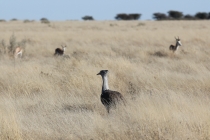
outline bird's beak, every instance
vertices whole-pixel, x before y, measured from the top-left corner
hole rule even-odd
[[[96,74],[99,75],[100,75],[100,73]]]

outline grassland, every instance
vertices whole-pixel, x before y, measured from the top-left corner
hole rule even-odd
[[[78,140],[82,139],[105,140],[133,140],[146,139],[150,140],[157,139],[196,139],[210,139],[210,31],[209,21],[162,21],[158,22],[150,21],[76,21],[52,22],[49,24],[42,24],[38,22],[28,23],[24,23],[21,21],[8,22],[0,23],[0,39],[4,39],[7,46],[12,33],[16,37],[16,41],[27,40],[24,52],[23,58],[15,61],[10,55],[2,53],[0,59],[0,139],[33,140],[41,139],[48,140]],[[121,92],[127,101],[127,107],[120,107],[108,114],[100,101],[101,87],[102,82],[101,77],[96,75],[102,69],[109,69],[109,88]],[[175,54],[169,53],[169,44],[175,44],[174,36],[179,36],[183,44]],[[65,43],[67,46],[65,57],[53,57],[54,49]]]

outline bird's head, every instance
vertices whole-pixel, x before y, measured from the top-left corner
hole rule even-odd
[[[96,75],[99,75],[104,76],[108,74],[108,70],[102,70]]]

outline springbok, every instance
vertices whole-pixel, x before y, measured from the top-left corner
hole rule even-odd
[[[64,55],[65,50],[66,48],[66,44],[65,46],[61,45],[62,48],[56,48],[55,51],[54,55],[61,55],[59,56]]]
[[[14,53],[15,60],[17,58],[21,58],[22,57],[23,49],[20,47],[16,47]]]
[[[102,77],[103,82],[102,86],[101,99],[102,104],[106,107],[108,114],[110,110],[110,108],[115,107],[116,107],[117,103],[122,102],[125,106],[125,100],[122,95],[122,94],[116,91],[109,90],[108,81],[108,76],[107,78],[108,72],[108,70],[102,70],[96,75],[101,75]]]
[[[170,45],[169,50],[173,51],[173,54],[177,49],[178,51],[179,46],[183,45],[181,43],[181,41],[178,36],[178,38],[175,37],[176,41],[176,45],[174,46],[175,45]]]

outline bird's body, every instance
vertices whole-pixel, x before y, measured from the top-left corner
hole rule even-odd
[[[124,105],[125,104],[125,100],[122,95],[122,94],[116,91],[109,90],[108,83],[108,78],[107,76],[108,70],[102,70],[96,75],[101,75],[103,80],[102,88],[101,97],[101,101],[102,103],[106,108],[109,114],[110,108],[114,108],[113,107],[115,108],[117,104],[119,104],[121,101]]]
[[[124,104],[124,99],[121,93],[120,93],[116,91],[106,90],[102,92],[101,97],[101,101],[102,103],[106,108],[109,113],[110,108],[112,107],[116,107],[116,106],[119,102],[123,101]]]

